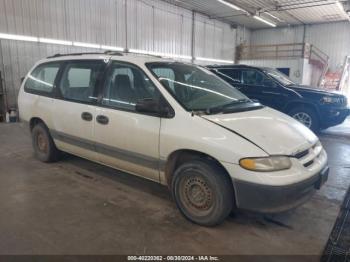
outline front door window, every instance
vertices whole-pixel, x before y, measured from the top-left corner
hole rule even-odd
[[[158,99],[159,94],[153,83],[151,81],[146,74],[137,67],[126,63],[116,62],[110,67],[108,75],[105,84],[103,104],[114,108],[127,110],[131,111],[135,111],[135,108],[137,101],[150,98],[153,99]]]

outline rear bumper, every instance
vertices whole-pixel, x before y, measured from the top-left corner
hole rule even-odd
[[[308,179],[301,182],[285,186],[271,186],[256,184],[238,180],[233,180],[236,196],[236,204],[238,208],[257,212],[268,213],[276,213],[286,211],[294,208],[306,202],[313,194],[316,190],[321,188],[321,186],[328,180],[329,167],[327,166],[322,171]]]

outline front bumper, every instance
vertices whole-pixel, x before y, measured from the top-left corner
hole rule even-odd
[[[346,118],[350,115],[350,108],[348,107],[341,108],[333,107],[328,107],[323,109],[322,109],[320,113],[321,113],[321,117],[320,118],[322,127],[327,128],[333,126],[338,125],[344,122]]]
[[[286,211],[294,208],[302,204],[309,199],[316,190],[321,188],[321,186],[328,180],[329,167],[327,166],[317,174],[301,182],[289,185],[281,186],[262,185],[238,180],[233,180],[236,197],[236,204],[238,208],[257,212],[268,213],[276,213]]]

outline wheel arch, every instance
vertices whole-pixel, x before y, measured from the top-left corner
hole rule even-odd
[[[297,107],[304,107],[309,108],[315,111],[317,115],[318,118],[320,118],[320,114],[318,109],[317,106],[312,103],[301,101],[291,101],[291,102],[287,104],[284,110],[287,114],[288,113],[293,109]]]
[[[30,131],[32,131],[35,125],[39,124],[40,123],[44,124],[46,128],[48,128],[45,122],[39,117],[32,117],[29,122],[29,127]]]
[[[180,149],[171,153],[168,157],[164,167],[165,179],[169,189],[171,189],[173,174],[178,167],[182,164],[188,162],[192,160],[204,160],[209,161],[215,164],[223,171],[224,175],[229,177],[230,178],[231,184],[234,190],[234,186],[231,179],[229,174],[225,167],[215,158],[205,153],[198,151],[190,149]]]

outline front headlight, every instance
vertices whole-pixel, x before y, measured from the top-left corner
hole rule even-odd
[[[339,98],[338,97],[324,96],[326,97],[322,97],[321,102],[321,103],[326,104],[334,104],[339,102]]]
[[[274,171],[278,171],[288,169],[292,166],[291,160],[287,157],[283,156],[271,156],[273,157],[255,158],[245,158],[240,160],[240,166],[248,170],[254,171],[265,172]]]

